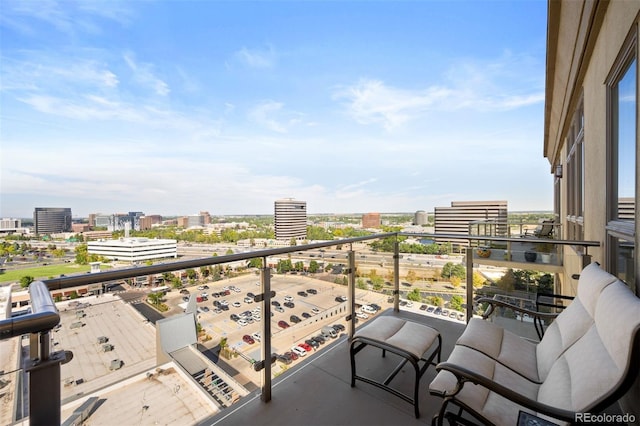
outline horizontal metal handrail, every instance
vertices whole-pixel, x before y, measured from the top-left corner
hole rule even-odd
[[[84,285],[129,278],[137,276],[149,275],[201,267],[228,263],[257,258],[264,258],[279,255],[322,248],[390,237],[396,237],[397,233],[384,233],[367,236],[356,237],[302,245],[278,248],[258,250],[251,252],[217,256],[166,263],[162,263],[146,266],[140,266],[123,269],[119,269],[73,276],[53,278],[44,281],[49,290],[57,290]]]
[[[30,284],[29,289],[30,297],[31,313],[17,317],[8,318],[0,321],[0,340],[7,339],[29,333],[38,333],[52,330],[60,321],[60,316],[47,286],[41,281],[35,281]]]
[[[531,238],[493,237],[484,237],[472,235],[421,233],[392,232],[364,236],[286,247],[258,250],[251,252],[201,258],[165,263],[159,263],[152,265],[110,270],[96,273],[90,273],[66,277],[60,277],[43,280],[50,290],[59,290],[84,285],[130,278],[137,276],[150,275],[201,267],[228,263],[256,258],[263,258],[285,254],[359,242],[400,236],[437,238],[444,239],[464,239],[470,241],[480,240],[485,241],[539,243],[541,239]],[[561,240],[543,239],[547,243],[562,245],[577,245],[587,247],[598,247],[600,243],[595,241]]]

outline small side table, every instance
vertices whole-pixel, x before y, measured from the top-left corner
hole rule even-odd
[[[356,379],[365,382],[387,391],[414,405],[415,417],[419,419],[419,389],[420,379],[430,365],[435,365],[440,362],[441,350],[441,337],[439,331],[423,324],[391,316],[379,316],[356,333],[353,338],[350,345],[351,377],[351,387],[355,387]],[[356,374],[356,368],[355,355],[367,345],[373,346],[382,349],[382,357],[386,356],[386,350],[403,358],[401,362],[382,383],[373,380]],[[411,363],[415,372],[415,381],[413,398],[390,387],[389,384],[407,362]],[[427,357],[423,356],[433,347]],[[437,362],[432,361],[437,357]]]

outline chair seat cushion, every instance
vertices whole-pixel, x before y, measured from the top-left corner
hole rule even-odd
[[[402,319],[387,316],[377,318],[366,327],[363,328],[354,335],[354,339],[359,338],[364,338],[369,340],[386,344],[410,353],[417,361],[431,347],[438,336],[439,332],[431,327]]]
[[[491,322],[476,318],[472,318],[464,332],[457,342],[456,346],[463,346],[474,349],[495,360],[531,381],[539,383],[541,381],[538,373],[536,355],[536,344],[521,337]]]

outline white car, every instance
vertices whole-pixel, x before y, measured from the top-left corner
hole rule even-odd
[[[237,301],[235,302],[233,302],[232,306],[237,308],[240,307],[241,307],[241,303]]]
[[[247,321],[243,319],[239,319],[237,322],[237,324],[244,327],[244,326],[248,325],[248,322]]]
[[[222,305],[228,306],[228,301],[224,300],[221,300],[220,303]]]
[[[321,312],[320,309],[316,308],[314,308],[310,311],[314,314],[319,314]]]
[[[248,304],[253,303],[253,298],[249,297],[245,297],[244,300],[244,302]]]
[[[291,296],[285,296],[284,298],[285,302],[293,302],[294,300],[295,299]]]
[[[362,312],[357,312],[356,315],[357,318],[364,319],[368,319],[369,317],[368,315]]]
[[[368,314],[375,314],[376,312],[376,310],[372,307],[368,305],[363,305],[361,308],[361,312]]]
[[[297,346],[293,346],[291,349],[291,351],[295,353],[299,356],[301,357],[306,356],[307,352],[304,348]]]
[[[261,340],[261,336],[260,332],[256,332],[251,335],[251,336],[255,341],[260,342]]]

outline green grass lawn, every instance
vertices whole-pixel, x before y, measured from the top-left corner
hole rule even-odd
[[[5,283],[12,282],[19,283],[19,280],[24,276],[30,276],[37,280],[58,277],[62,274],[69,275],[80,273],[84,273],[90,271],[90,265],[64,264],[60,264],[58,265],[53,265],[39,266],[13,270],[8,270],[3,273],[0,273],[0,283]],[[109,267],[105,265],[101,265],[101,269],[108,269]]]

